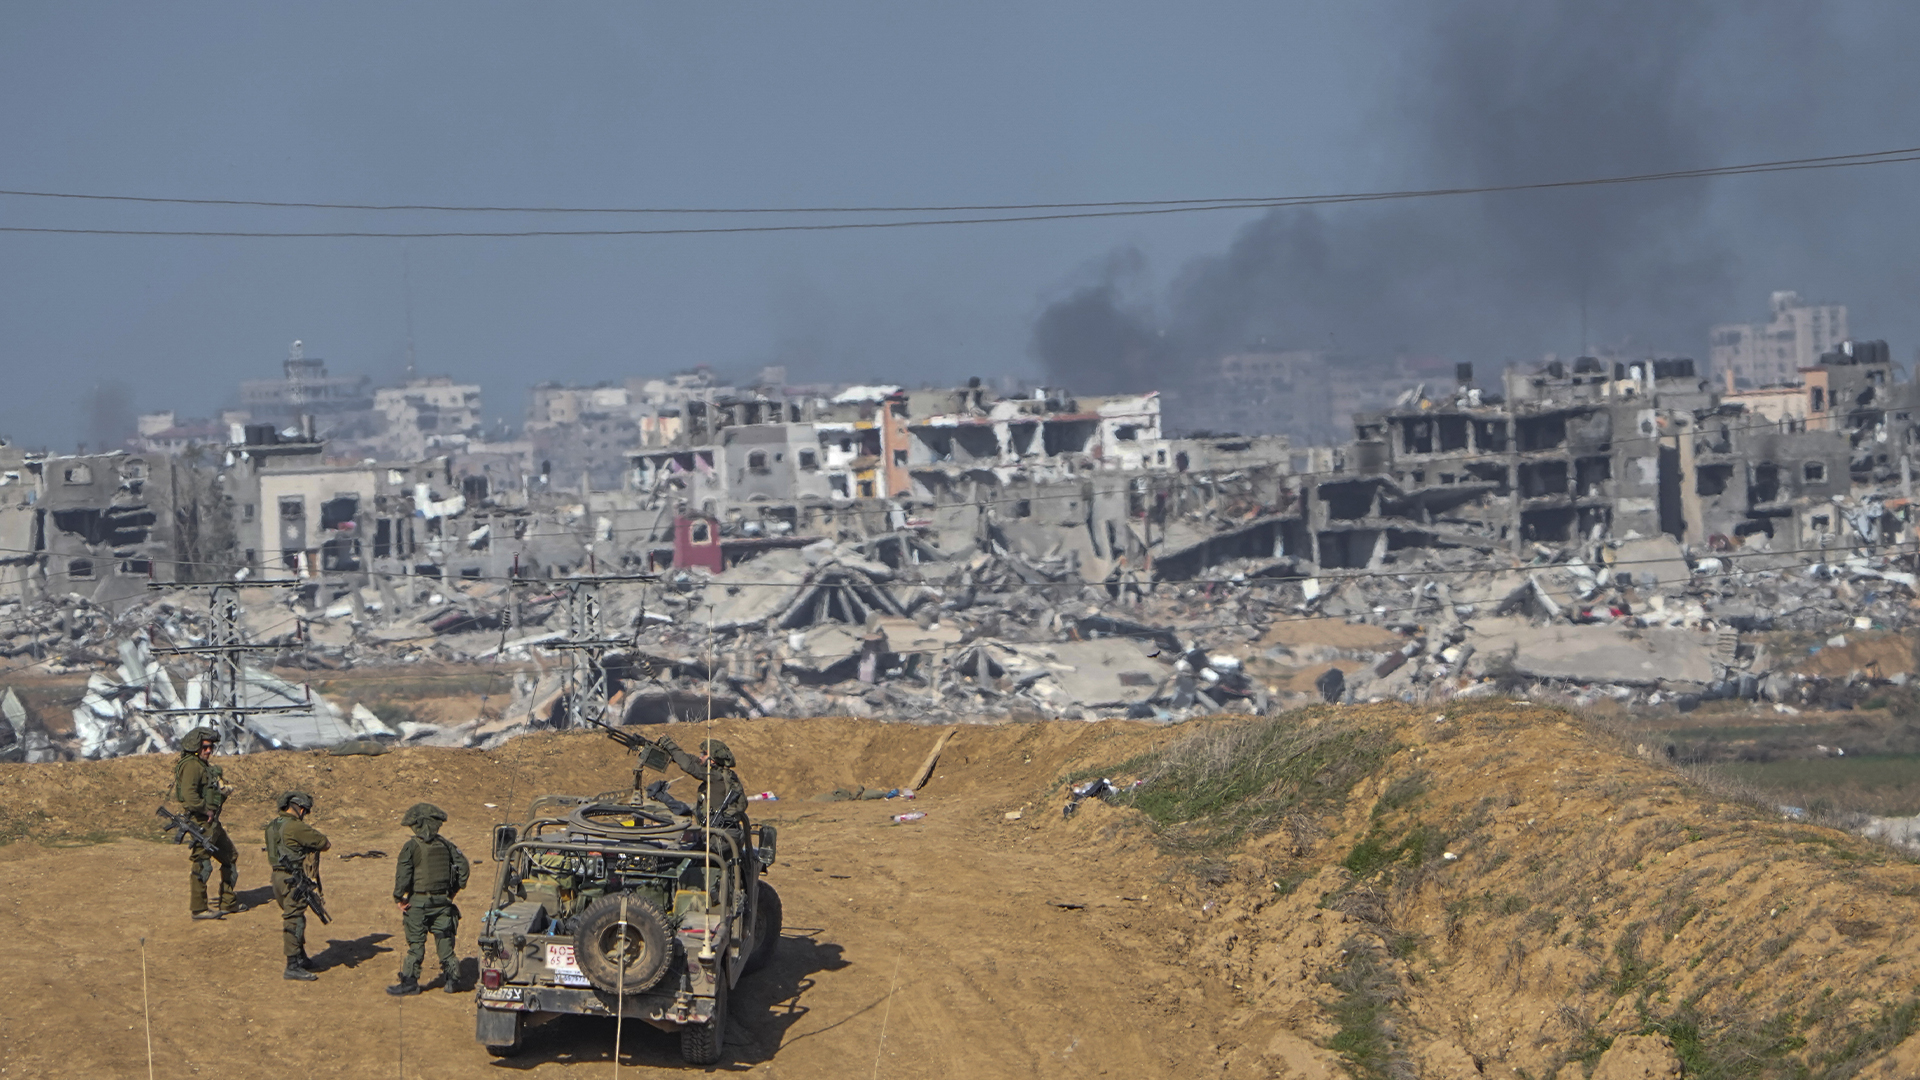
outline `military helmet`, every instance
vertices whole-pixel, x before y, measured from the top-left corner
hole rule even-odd
[[[186,734],[181,741],[182,749],[196,754],[206,742],[216,743],[220,741],[219,731],[211,727],[201,726],[193,729]]]
[[[278,809],[284,811],[293,806],[297,806],[304,810],[311,811],[314,804],[313,798],[309,793],[294,791],[285,793],[281,796],[278,802]]]
[[[702,746],[702,752],[708,756],[713,763],[730,767],[735,764],[735,759],[729,747],[722,740],[715,738],[710,738],[703,741]]]
[[[444,822],[448,819],[444,810],[430,803],[422,802],[415,804],[406,811],[401,823],[403,826],[410,827],[429,820]]]

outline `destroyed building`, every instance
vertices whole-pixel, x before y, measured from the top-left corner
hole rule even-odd
[[[1335,517],[1367,535],[1383,535],[1389,547],[1439,542],[1506,546],[1666,534],[1688,543],[1727,546],[1733,539],[1759,535],[1777,549],[1838,544],[1840,505],[1853,499],[1853,485],[1898,478],[1912,435],[1913,384],[1894,384],[1883,342],[1848,343],[1807,372],[1798,393],[1721,396],[1685,359],[1606,364],[1589,357],[1505,376],[1503,393],[1484,392],[1465,383],[1445,398],[1410,392],[1394,409],[1356,417],[1355,477],[1322,484],[1319,499],[1342,504]]]
[[[142,592],[150,580],[170,581],[175,576],[175,498],[179,485],[174,471],[183,467],[174,459],[121,452],[68,456],[29,456],[10,446],[0,445],[0,595],[30,601],[42,596],[76,594],[102,604]]]

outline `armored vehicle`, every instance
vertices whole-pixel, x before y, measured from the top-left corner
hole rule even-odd
[[[481,975],[477,992],[477,1039],[496,1057],[518,1052],[529,1021],[553,1014],[618,1016],[680,1034],[682,1056],[692,1064],[714,1064],[721,1059],[729,996],[740,978],[768,962],[783,926],[780,898],[761,876],[776,858],[775,828],[705,822],[655,784],[649,790],[589,797],[550,795],[535,800],[523,825],[496,825],[492,853],[500,867],[479,940]]]

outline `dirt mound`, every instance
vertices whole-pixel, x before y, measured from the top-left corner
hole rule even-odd
[[[848,719],[720,722],[749,790],[778,792],[754,817],[781,825],[781,859],[770,878],[784,895],[789,930],[775,963],[742,992],[726,1047],[730,1061],[775,1076],[1227,1076],[1584,1076],[1593,1065],[1654,1067],[1668,1050],[1691,1075],[1905,1076],[1920,1073],[1910,938],[1920,912],[1920,869],[1862,841],[1709,796],[1563,712],[1479,701],[1442,714],[1396,706],[1316,710],[1279,719],[1178,725],[1053,723],[961,727],[915,802],[812,802],[835,787],[904,785],[940,731]],[[144,943],[157,1073],[227,1075],[296,1068],[304,1075],[369,1075],[395,1068],[403,1047],[408,1075],[472,1075],[496,1067],[559,1074],[613,1055],[612,1025],[568,1019],[532,1031],[525,1056],[494,1067],[472,1040],[472,1003],[438,993],[400,1005],[379,992],[398,966],[390,858],[327,859],[323,868],[336,923],[309,931],[325,971],[312,986],[280,980],[276,914],[262,909],[210,924],[185,920],[181,850],[152,843],[168,763],[150,759],[0,768],[0,831],[30,841],[2,846],[24,939],[49,944],[12,955],[0,1036],[0,1075],[126,1075],[146,1052],[140,971]],[[591,791],[623,784],[632,760],[604,738],[571,733],[530,736],[493,752],[414,748],[376,757],[264,754],[226,759],[248,899],[265,900],[257,831],[279,789],[310,790],[338,854],[399,848],[401,810],[424,797],[450,810],[449,833],[490,877],[485,830],[544,791]],[[672,1039],[629,1027],[621,1057],[643,1075],[683,1075]],[[1063,816],[1067,782],[1094,776],[1149,782],[1118,802],[1087,798]],[[466,896],[463,952],[470,957],[484,900]],[[1284,755],[1307,744],[1344,749],[1339,760]],[[897,826],[891,816],[909,808],[928,816]]]

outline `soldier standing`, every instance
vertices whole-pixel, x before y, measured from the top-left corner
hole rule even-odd
[[[746,811],[744,787],[734,771],[735,759],[727,745],[719,739],[709,738],[703,741],[698,756],[684,750],[669,736],[664,736],[656,742],[681,769],[702,781],[695,800],[701,823],[724,828],[742,828],[746,826]]]
[[[421,989],[418,979],[424,960],[426,937],[433,934],[446,993],[458,993],[458,971],[455,946],[460,912],[452,900],[467,885],[471,864],[453,843],[438,833],[447,813],[430,803],[417,803],[406,812],[401,823],[414,831],[398,856],[393,897],[402,914],[408,950],[396,985],[387,988],[387,994],[398,996],[417,994]]]
[[[313,807],[312,796],[301,791],[283,794],[278,803],[280,814],[265,827],[266,852],[271,865],[273,890],[283,914],[283,951],[287,960],[283,977],[290,980],[313,981],[317,979],[305,949],[306,901],[293,895],[294,869],[304,869],[309,879],[317,882],[317,855],[331,847],[329,839],[305,822]]]
[[[198,824],[212,846],[205,846],[189,838],[190,881],[189,888],[191,918],[198,920],[209,920],[246,910],[234,891],[237,880],[237,852],[219,819],[223,803],[232,789],[221,782],[221,768],[209,761],[220,737],[214,729],[200,726],[187,734],[173,770],[175,796],[181,803],[188,818]],[[218,908],[209,908],[208,887],[215,859],[221,864]]]

